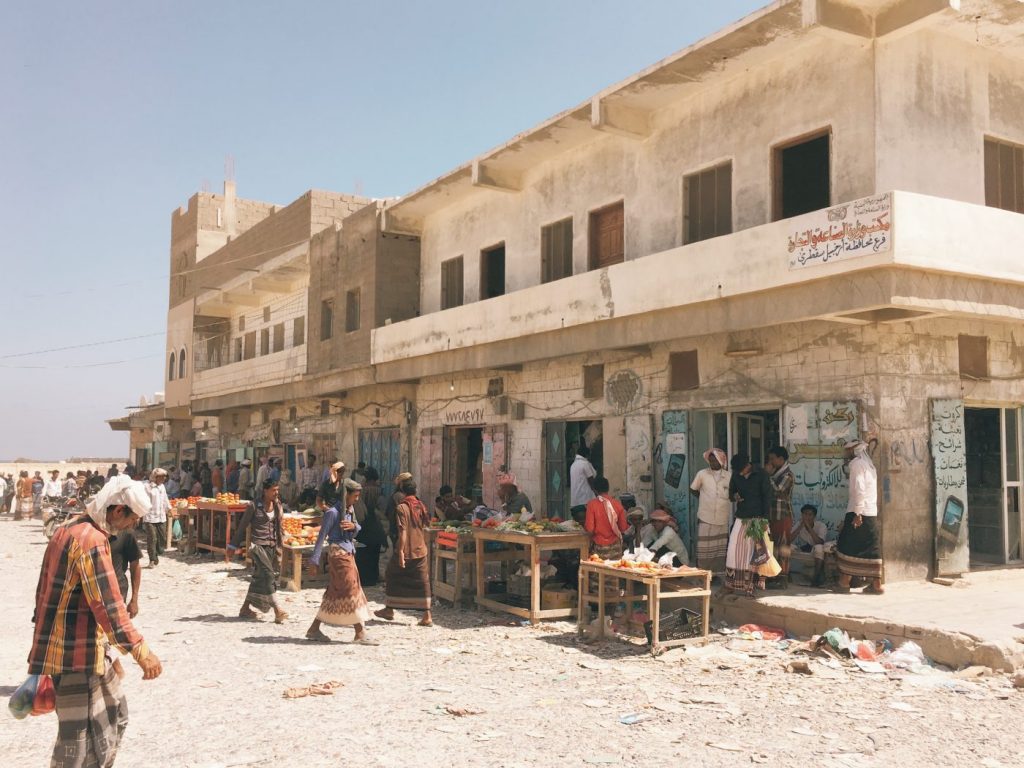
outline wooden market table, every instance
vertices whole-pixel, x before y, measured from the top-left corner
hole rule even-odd
[[[662,649],[692,643],[707,644],[708,638],[712,571],[683,567],[674,571],[648,571],[618,568],[582,559],[579,571],[579,598],[578,621],[581,635],[588,618],[587,605],[596,603],[598,607],[597,628],[598,636],[603,636],[605,625],[605,607],[607,603],[646,602],[648,606],[648,616],[651,623],[651,652],[657,652]],[[660,641],[661,610],[662,601],[681,598],[701,598],[702,636]],[[608,594],[605,588],[608,578],[644,586],[645,594],[628,595]],[[596,584],[596,592],[591,590],[592,584]]]
[[[196,548],[222,555],[226,553],[227,544],[231,541],[233,528],[237,528],[238,522],[248,507],[248,503],[235,505],[231,505],[208,502],[198,502],[196,506],[196,525],[197,539]],[[245,546],[247,551],[251,532],[247,530]]]
[[[305,573],[304,569],[308,564],[308,559],[314,551],[314,545],[291,546],[286,544],[282,548],[281,576],[280,578],[281,588],[290,591],[300,591],[305,587],[325,587],[328,581],[327,566],[327,548],[325,545],[321,558],[318,576],[312,577]]]
[[[475,565],[477,558],[475,539],[475,532],[479,529],[467,527],[457,533],[457,548],[441,547],[438,536],[445,529],[432,528],[429,533],[432,595],[455,604],[461,600],[467,591],[472,596],[477,581]],[[484,552],[483,558],[485,562],[497,562],[521,559],[520,552],[513,550]]]
[[[199,511],[194,508],[172,508],[173,517],[169,517],[168,531],[172,530],[174,518],[181,522],[182,534],[178,541],[177,548],[182,554],[189,555],[196,553],[198,546],[197,532],[198,528],[196,520]]]
[[[501,531],[496,529],[479,527],[475,530],[476,602],[479,606],[500,612],[505,612],[527,619],[534,625],[543,619],[564,618],[574,616],[577,607],[558,608],[541,610],[541,598],[540,555],[542,551],[563,550],[578,550],[581,562],[586,560],[589,552],[590,538],[586,532],[568,532],[532,534],[518,531]],[[488,554],[500,554],[486,552],[486,542],[498,542],[510,545],[511,549],[503,559],[523,559],[528,561],[530,569],[530,593],[529,608],[523,608],[486,597],[485,566]]]

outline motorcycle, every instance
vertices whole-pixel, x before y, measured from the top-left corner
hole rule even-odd
[[[78,498],[73,496],[69,497],[47,497],[43,504],[43,532],[47,540],[51,538],[57,527],[68,521],[71,517],[84,512],[84,505],[80,504]]]

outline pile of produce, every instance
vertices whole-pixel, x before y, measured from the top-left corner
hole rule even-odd
[[[562,521],[555,518],[548,520],[532,520],[524,522],[509,520],[495,526],[500,530],[525,532],[531,534],[572,532],[582,529],[575,521]]]
[[[590,562],[602,564],[610,567],[642,573],[655,573],[659,574],[674,573],[683,573],[688,571],[696,570],[687,566],[683,566],[676,568],[669,566],[664,566],[652,561],[631,559],[605,560],[597,555],[591,555],[589,559]]]
[[[318,522],[309,517],[285,515],[282,519],[282,525],[285,545],[294,547],[315,545],[320,529]]]
[[[236,493],[218,493],[215,499],[215,503],[229,505],[237,505],[241,503],[240,496]]]

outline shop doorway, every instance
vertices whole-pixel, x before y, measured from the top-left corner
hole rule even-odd
[[[547,517],[568,518],[570,505],[569,469],[580,446],[584,446],[590,450],[590,459],[598,476],[604,475],[604,428],[602,420],[580,420],[576,421],[545,421],[545,500]]]
[[[763,410],[750,410],[723,412],[695,412],[692,417],[695,452],[691,475],[706,466],[701,455],[708,447],[716,447],[724,449],[730,458],[737,453],[746,453],[754,465],[763,466],[767,460],[767,453],[770,448],[781,445],[780,414],[779,409]]]
[[[1020,410],[1015,408],[966,408],[964,412],[964,436],[967,470],[967,500],[970,562],[977,566],[998,565],[1022,562],[1021,485],[1021,435]]]
[[[448,458],[445,469],[445,484],[451,485],[455,492],[475,501],[483,496],[483,426],[479,427],[450,427],[448,437]]]

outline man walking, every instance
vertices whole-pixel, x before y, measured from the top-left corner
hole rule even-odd
[[[124,477],[112,479],[91,502],[84,517],[57,528],[46,549],[38,582],[32,646],[28,659],[29,674],[51,674],[55,688],[58,731],[51,764],[63,768],[112,767],[128,720],[126,699],[121,687],[122,670],[119,659],[114,661],[113,650],[131,654],[143,671],[143,680],[156,679],[163,668],[129,618],[112,565],[108,538],[113,534],[131,529],[149,509],[149,498],[141,484]]]
[[[251,460],[244,458],[241,462],[241,467],[239,471],[238,489],[239,497],[243,500],[252,500],[254,483],[251,465]]]
[[[156,567],[159,563],[159,559],[166,546],[166,531],[167,515],[170,509],[169,501],[164,484],[167,478],[167,471],[159,467],[151,473],[150,479],[145,485],[145,489],[149,495],[152,506],[143,519],[145,525],[149,563],[149,567]]]

